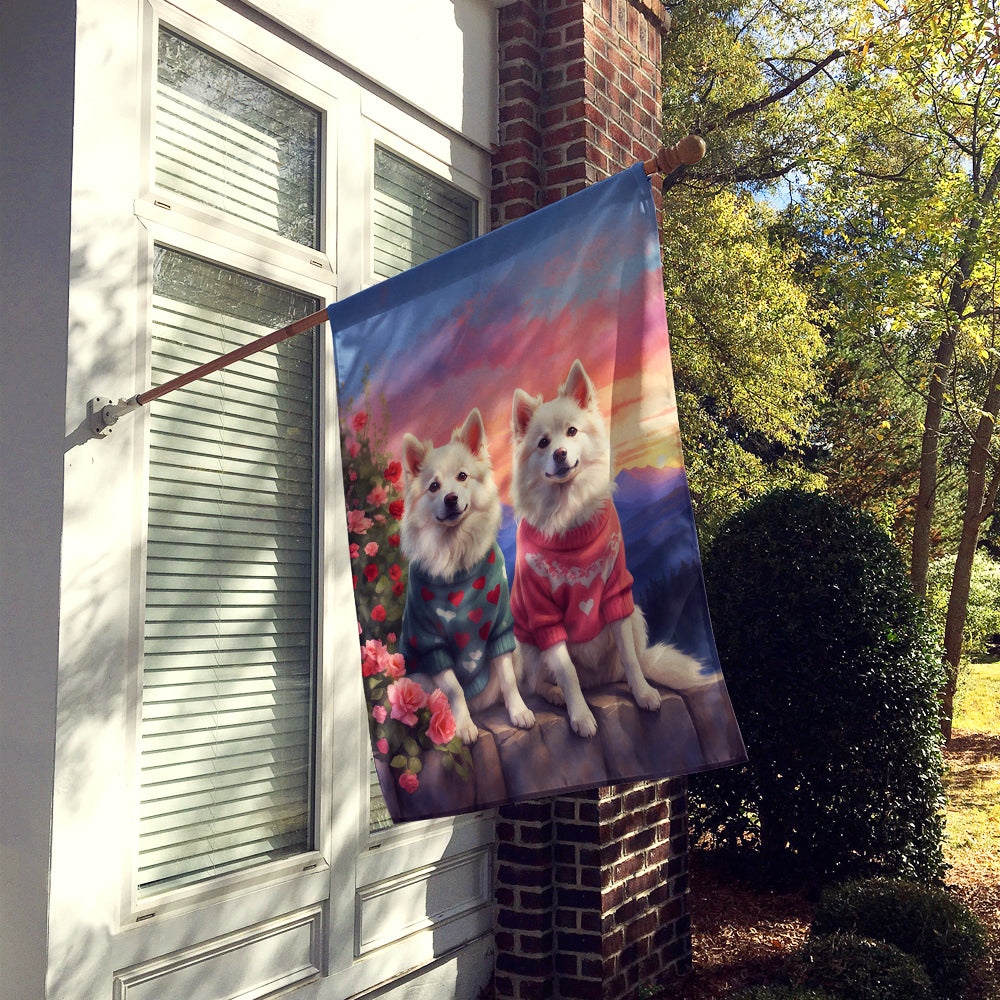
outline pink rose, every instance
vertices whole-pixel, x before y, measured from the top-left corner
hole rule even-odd
[[[419,787],[419,781],[416,774],[407,771],[400,775],[399,780],[399,786],[412,795]]]
[[[363,677],[372,676],[384,670],[389,660],[389,653],[379,639],[370,639],[365,644],[363,651]]]
[[[360,551],[358,543],[350,543],[350,558],[355,559],[359,557]]]
[[[439,687],[429,697],[428,702],[428,706],[431,712],[435,714],[445,710],[450,711],[450,704],[446,695]]]
[[[428,729],[428,735],[434,744],[440,746],[449,743],[454,737],[456,733],[456,724],[449,706],[442,711],[432,714]]]
[[[349,473],[349,481],[353,482],[357,481],[358,477],[357,471],[352,469]]]
[[[387,688],[387,693],[391,708],[391,717],[409,726],[416,725],[417,721],[416,712],[427,705],[427,695],[421,686],[409,678],[403,677]]]
[[[366,555],[373,558],[379,552],[379,546],[377,542],[372,541],[372,542],[367,543],[364,550]]]
[[[405,675],[405,659],[401,653],[395,653],[387,658],[387,662],[383,668],[385,673],[395,679],[399,679]]]
[[[348,443],[347,448],[348,453],[351,458],[357,458],[361,450],[361,445],[356,441],[353,440]]]
[[[366,498],[366,502],[372,506],[376,507],[380,506],[388,501],[388,496],[386,490],[380,485],[376,485],[370,492]]]
[[[351,425],[355,432],[360,433],[366,426],[368,422],[368,416],[367,412],[362,411],[355,414],[351,421]]]
[[[383,738],[378,740],[376,745],[378,750],[383,754],[388,754],[389,750],[389,745],[387,739]]]
[[[378,724],[383,724],[388,716],[388,713],[384,706],[380,705],[376,705],[373,709],[372,714]]]
[[[364,511],[358,510],[350,510],[347,516],[349,532],[360,534],[365,534],[367,530],[373,523],[371,519],[367,517]]]

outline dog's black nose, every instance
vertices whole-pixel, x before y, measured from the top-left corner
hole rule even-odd
[[[567,451],[564,449],[559,449],[554,452],[553,456],[554,462],[561,464],[565,463],[567,456]]]
[[[450,492],[444,499],[445,507],[450,510],[456,509],[458,505],[458,498],[456,494]]]

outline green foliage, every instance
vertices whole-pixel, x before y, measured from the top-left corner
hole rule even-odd
[[[663,227],[666,300],[678,410],[683,435],[687,475],[703,540],[747,497],[759,495],[771,487],[808,481],[808,474],[802,467],[802,452],[815,419],[815,403],[821,384],[824,347],[793,269],[793,253],[771,236],[772,211],[749,198],[724,193],[709,198],[677,193]]]
[[[966,658],[986,653],[991,635],[1000,634],[1000,564],[981,548],[974,559],[966,619],[963,635],[963,654]],[[927,599],[932,619],[943,634],[955,561],[954,557],[943,557],[932,562],[929,570]]]
[[[939,996],[953,998],[960,997],[972,969],[986,954],[986,935],[981,923],[962,903],[943,888],[926,886],[900,879],[874,879],[827,888],[814,912],[813,935],[850,933],[892,944],[922,962]]]
[[[919,961],[892,945],[850,934],[833,934],[810,938],[793,968],[793,980],[803,987],[824,989],[841,1000],[933,1000],[934,994],[929,976]]]
[[[705,579],[720,658],[750,758],[747,765],[691,778],[694,832],[711,834],[724,846],[749,849],[770,870],[820,876],[878,873],[932,879],[942,875],[943,795],[937,693],[943,673],[924,609],[910,587],[899,556],[888,536],[868,517],[832,498],[797,490],[777,490],[736,514],[721,530],[704,557]]]

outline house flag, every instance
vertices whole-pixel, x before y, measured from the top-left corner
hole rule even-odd
[[[365,696],[374,760],[388,811],[395,822],[448,815],[615,782],[674,776],[742,762],[746,758],[712,637],[676,416],[655,211],[648,178],[639,165],[329,307],[336,362],[343,474]]]

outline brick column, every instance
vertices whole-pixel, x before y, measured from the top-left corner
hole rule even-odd
[[[502,807],[497,824],[496,929],[496,997],[514,1000],[624,1000],[641,984],[678,976],[690,968],[691,948],[687,898],[687,807],[685,778],[596,789],[573,796]],[[662,37],[669,20],[661,0],[515,0],[499,9],[499,137],[493,161],[492,222],[494,229],[652,155],[660,143],[660,54]]]

